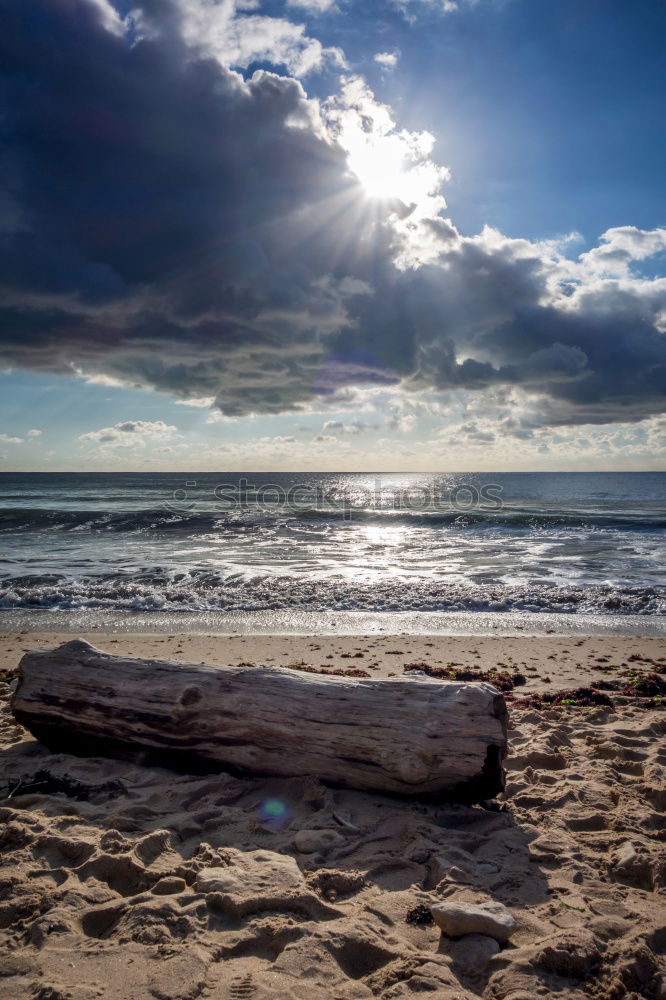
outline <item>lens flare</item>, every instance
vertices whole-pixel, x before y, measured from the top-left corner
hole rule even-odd
[[[262,802],[259,808],[259,816],[262,823],[269,826],[273,829],[279,829],[287,825],[291,817],[291,813],[287,803],[278,798],[268,798]]]

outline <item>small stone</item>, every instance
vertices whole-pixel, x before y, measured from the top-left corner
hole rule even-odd
[[[430,907],[434,921],[448,937],[459,937],[469,934],[477,934],[489,936],[500,942],[505,942],[510,938],[516,928],[516,920],[504,905],[495,901],[479,904],[451,901],[436,904]]]
[[[344,843],[345,838],[341,834],[334,830],[311,830],[305,829],[297,832],[293,840],[293,844],[296,850],[305,854],[311,854],[336,847]]]
[[[639,854],[634,844],[630,841],[626,841],[617,849],[611,857],[611,872],[614,880],[649,891],[654,889],[654,873],[648,856]]]
[[[184,879],[179,877],[164,877],[155,884],[152,889],[152,893],[159,895],[170,895],[177,894],[186,890],[187,885]]]
[[[615,853],[613,857],[613,867],[617,869],[623,868],[627,869],[633,866],[637,860],[637,853],[635,847],[631,841],[625,841]]]

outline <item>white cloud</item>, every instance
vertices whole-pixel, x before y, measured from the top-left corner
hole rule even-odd
[[[39,438],[42,434],[42,430],[34,428],[33,429],[28,430],[26,437],[31,438]]]
[[[88,3],[92,4],[99,12],[102,24],[105,26],[106,30],[118,36],[122,36],[125,30],[124,23],[112,5],[108,0],[87,0]]]
[[[176,405],[185,406],[204,409],[209,408],[214,404],[215,398],[213,397],[196,397],[194,398],[176,400]]]
[[[525,441],[541,428],[639,421],[663,410],[666,364],[666,279],[639,275],[637,264],[666,248],[665,230],[619,226],[604,232],[597,247],[571,260],[571,238],[547,242],[510,238],[490,227],[465,237],[446,216],[441,187],[449,173],[435,162],[433,135],[405,131],[360,77],[348,77],[329,101],[309,97],[299,80],[261,70],[247,79],[227,67],[266,57],[298,72],[324,58],[300,25],[244,12],[233,0],[145,0],[143,10],[167,12],[148,25],[155,59],[147,62],[140,46],[122,45],[90,17],[82,28],[75,4],[55,4],[51,13],[60,41],[34,62],[30,16],[10,20],[6,46],[35,78],[35,93],[50,95],[27,110],[22,100],[6,101],[27,229],[6,242],[4,261],[14,317],[4,325],[0,364],[63,375],[75,371],[94,384],[146,386],[169,394],[183,405],[216,407],[207,418],[295,412],[336,416],[379,403],[382,392],[415,401],[437,397],[441,408],[458,407],[455,420],[468,436],[489,433],[484,421],[494,405],[501,436]],[[110,174],[107,134],[82,133],[71,107],[73,78],[84,92],[93,89],[113,120],[124,123],[122,153]],[[387,431],[410,430],[422,414],[416,403],[385,410]],[[82,436],[87,441],[125,442],[150,436],[114,426]],[[39,137],[50,128],[56,110],[60,156],[49,155]],[[143,186],[147,151],[160,170]],[[56,169],[61,197],[49,198]],[[22,8],[39,11],[39,0],[22,0]],[[13,71],[5,81],[11,94],[19,76]],[[104,224],[113,203],[113,227]],[[137,218],[136,190],[144,200]]]
[[[408,433],[416,426],[417,418],[414,413],[404,413],[400,414],[393,414],[387,419],[386,426],[387,430],[400,433]]]
[[[168,439],[177,432],[177,427],[167,424],[163,421],[139,421],[127,420],[111,426],[79,435],[79,440],[85,443],[89,442],[116,447],[131,447],[138,446],[143,447],[148,440],[162,439]]]
[[[98,385],[113,388],[127,388],[131,387],[136,388],[143,387],[136,384],[132,385],[130,382],[122,380],[114,376],[102,373],[86,372],[76,366],[72,366],[73,373],[83,379],[88,385]]]
[[[287,0],[287,5],[291,7],[295,7],[303,9],[313,14],[322,13],[335,9],[335,0]]]
[[[23,439],[19,437],[9,435],[5,433],[0,433],[0,442],[7,444],[16,444],[23,443]]]
[[[267,61],[275,65],[285,66],[289,73],[300,78],[327,62],[341,67],[346,64],[340,49],[323,47],[319,40],[308,36],[304,26],[283,19],[238,11],[238,5],[232,0],[213,3],[208,0],[178,0],[182,21],[182,34],[187,43],[228,66],[244,68],[256,61]],[[156,20],[152,29],[158,30]]]
[[[374,55],[374,61],[376,62],[384,68],[388,70],[395,68],[399,58],[399,52],[395,50],[391,52],[379,52]]]
[[[629,276],[632,263],[646,259],[666,250],[666,227],[647,231],[632,226],[610,228],[600,237],[600,245],[580,255],[579,260],[581,270],[591,277],[621,278]]]
[[[357,435],[373,428],[372,426],[358,420],[347,423],[337,420],[330,420],[325,422],[322,429],[325,434],[340,434]]]
[[[395,0],[396,6],[400,8],[403,12],[408,13],[419,6],[426,6],[432,9],[438,9],[445,13],[451,13],[457,10],[466,3],[471,5],[478,0]]]

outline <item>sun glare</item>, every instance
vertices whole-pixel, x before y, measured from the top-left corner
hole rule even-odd
[[[360,181],[369,197],[385,200],[404,197],[409,181],[405,158],[403,151],[395,148],[390,139],[360,136],[357,144],[349,151],[348,162],[350,168]]]
[[[405,211],[398,214],[407,215],[436,214],[445,203],[437,192],[447,172],[428,159],[433,138],[427,133],[383,133],[379,131],[367,131],[359,127],[350,127],[344,133],[343,144],[347,152],[349,170],[358,178],[367,198],[374,201],[403,203]]]
[[[327,103],[325,110],[326,120],[336,140],[346,153],[349,170],[358,179],[366,203],[376,202],[383,216],[387,205],[402,219],[435,216],[446,206],[440,192],[441,184],[448,176],[448,171],[431,160],[435,139],[428,131],[398,130],[388,107],[379,102],[361,78],[351,77],[344,82],[339,99]]]

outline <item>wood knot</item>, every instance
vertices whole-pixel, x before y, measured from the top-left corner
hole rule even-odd
[[[191,686],[184,690],[180,698],[180,705],[184,707],[189,707],[199,702],[202,698],[202,694],[201,689],[195,686]]]

